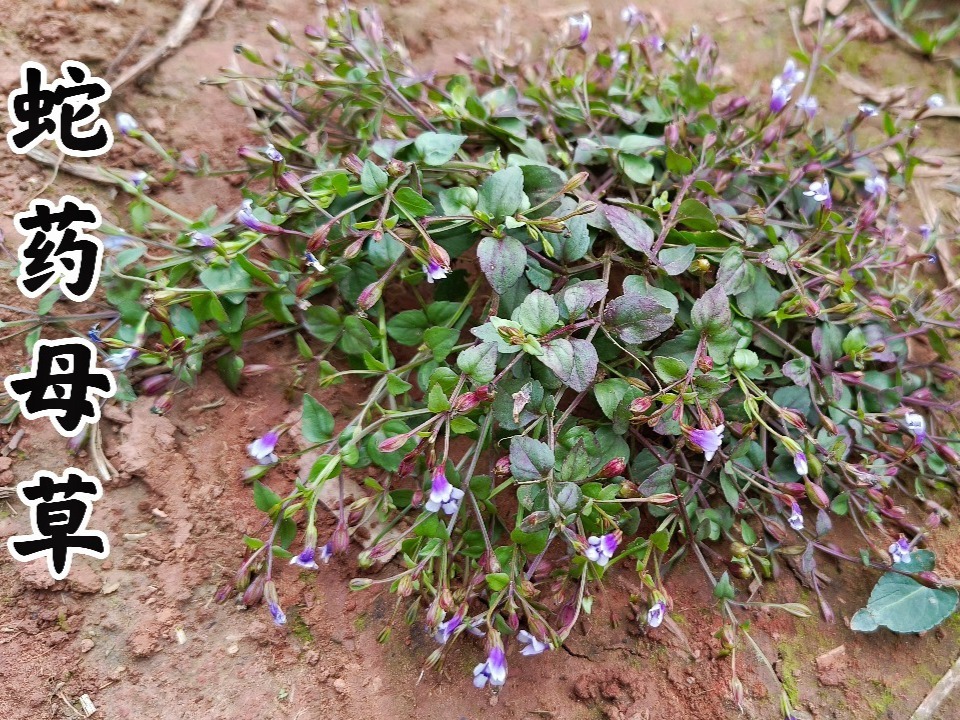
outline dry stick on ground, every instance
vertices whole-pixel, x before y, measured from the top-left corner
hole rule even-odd
[[[960,681],[960,657],[933,688],[911,717],[911,720],[932,720],[934,714],[942,703],[956,687]]]
[[[208,20],[221,4],[215,1],[211,12],[205,16],[204,12],[211,4],[212,0],[187,0],[181,13],[176,23],[167,34],[163,41],[132,67],[123,72],[112,84],[112,90],[117,91],[162,60],[173,51],[179,48],[186,39],[193,31],[202,19]]]

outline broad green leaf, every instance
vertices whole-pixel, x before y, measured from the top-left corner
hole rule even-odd
[[[528,295],[514,313],[513,319],[521,325],[526,332],[540,336],[550,331],[559,322],[559,309],[556,302],[552,296],[540,290],[535,289]]]
[[[548,445],[540,441],[524,436],[516,436],[511,439],[509,455],[512,475],[519,480],[536,480],[540,479],[553,469],[555,460],[553,453]]]
[[[598,358],[595,348],[589,341],[581,339],[573,339],[557,338],[542,345],[543,353],[538,358],[545,365],[564,383],[577,392],[585,391],[589,387],[596,375],[598,366]]]
[[[509,167],[493,174],[486,179],[480,189],[477,210],[491,217],[498,219],[514,215],[520,208],[523,202],[523,173],[519,167]]]
[[[625,294],[609,303],[604,313],[604,325],[617,334],[625,343],[638,344],[658,337],[673,325],[675,312],[661,304],[659,300],[649,295]]]
[[[481,269],[494,291],[501,295],[507,292],[522,276],[526,265],[526,251],[522,242],[514,237],[508,236],[498,239],[491,236],[483,238],[478,245],[477,253]]]
[[[708,336],[717,335],[731,326],[732,315],[728,298],[722,286],[716,285],[696,300],[691,311],[691,323],[696,330]]]
[[[678,275],[684,272],[688,269],[694,258],[696,253],[696,246],[691,245],[662,249],[658,256],[659,261],[667,275],[673,276]]]
[[[407,213],[413,217],[420,217],[428,215],[434,212],[434,208],[432,204],[411,188],[407,187],[402,187],[395,193],[394,198],[395,203]]]
[[[677,212],[676,219],[678,223],[694,231],[701,231],[716,230],[718,226],[714,213],[702,202],[692,198],[688,198],[682,202]]]
[[[363,192],[368,195],[378,195],[386,190],[389,182],[389,178],[386,172],[381,168],[369,160],[365,160],[360,179]]]
[[[318,401],[306,392],[303,396],[302,409],[301,429],[305,440],[311,443],[323,442],[333,437],[335,423],[332,414]]]
[[[461,371],[465,373],[473,380],[478,383],[486,383],[493,379],[496,373],[496,367],[498,355],[497,343],[485,342],[462,351],[457,357],[457,364]]]
[[[415,139],[415,147],[424,163],[431,166],[439,166],[451,160],[467,138],[463,135],[459,135],[431,132],[423,132]]]
[[[630,248],[648,254],[653,244],[655,237],[653,231],[640,216],[622,207],[611,205],[603,205],[603,211],[608,221],[622,241]]]

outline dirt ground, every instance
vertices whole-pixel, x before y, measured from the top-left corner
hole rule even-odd
[[[246,611],[212,601],[217,586],[234,572],[244,554],[240,536],[259,532],[262,520],[242,479],[246,443],[280,421],[294,404],[286,391],[291,378],[280,372],[248,380],[235,396],[211,372],[204,375],[194,393],[163,418],[149,413],[150,398],[113,413],[103,422],[105,449],[123,478],[106,486],[90,525],[109,534],[112,554],[104,563],[77,558],[67,580],[54,584],[41,561],[22,565],[0,551],[0,716],[5,720],[83,717],[78,698],[87,694],[101,717],[112,720],[357,718],[516,719],[702,720],[740,716],[730,697],[730,660],[718,658],[720,619],[701,569],[685,563],[668,579],[676,620],[650,632],[641,630],[627,601],[637,582],[628,572],[613,573],[592,615],[563,649],[534,658],[510,657],[510,681],[497,698],[473,688],[467,676],[483,651],[464,642],[441,672],[420,670],[435,642],[418,627],[399,626],[383,646],[376,638],[394,612],[391,596],[347,591],[355,557],[336,560],[316,574],[284,568],[278,581],[290,623],[279,631],[262,608]],[[852,633],[845,624],[868,596],[872,578],[827,565],[835,625],[757,610],[741,614],[801,712],[818,719],[906,718],[958,655],[959,621],[920,637]],[[164,142],[195,155],[208,153],[214,166],[235,167],[237,146],[254,141],[246,117],[218,88],[198,84],[229,62],[236,43],[272,48],[263,26],[276,17],[295,30],[312,21],[316,6],[304,0],[227,0],[177,53],[141,82],[114,95],[107,114],[128,110]],[[23,60],[38,60],[53,70],[64,59],[82,60],[101,76],[127,65],[160,39],[180,10],[174,0],[0,0],[0,87],[4,108]],[[619,2],[473,0],[469,7],[446,0],[396,0],[381,4],[387,24],[402,34],[421,66],[451,70],[457,53],[468,51],[508,6],[515,31],[537,37],[570,12],[590,7],[600,29],[619,14]],[[654,4],[673,35],[695,23],[718,38],[731,83],[749,90],[775,74],[794,45],[787,10],[794,2],[663,0]],[[0,304],[25,306],[8,272],[19,239],[10,221],[38,192],[51,199],[70,192],[96,203],[108,220],[121,219],[125,201],[99,186],[60,175],[51,182],[51,170],[11,156],[7,148],[0,180],[0,229],[4,234]],[[16,451],[0,457],[0,488],[11,487],[42,469],[59,471],[71,464],[91,470],[89,458],[68,456],[64,442],[44,420],[0,427],[0,448],[21,428],[26,431]],[[846,60],[874,84],[908,84],[942,92],[953,79],[890,43],[855,42]],[[155,186],[154,195],[189,215],[215,203],[224,212],[239,204],[239,191],[230,177]],[[746,718],[778,718],[776,686],[746,647],[738,655]],[[960,576],[960,532],[948,526],[934,542],[946,574]],[[26,511],[14,496],[0,503],[0,539],[27,531]],[[130,169],[149,166],[150,154],[120,141],[105,160]],[[817,603],[799,583],[787,575],[765,600]],[[0,344],[0,368],[5,376],[25,362],[22,336]],[[331,411],[356,405],[363,388],[346,384],[321,399]],[[279,340],[246,358],[248,363],[295,358],[291,344]],[[836,110],[849,109],[858,101],[826,81],[821,99]],[[940,141],[957,146],[956,123],[935,128]],[[960,719],[960,697],[942,706],[939,719]],[[20,319],[19,314],[0,305],[0,320]],[[270,479],[275,488],[293,480],[277,473]],[[222,399],[220,408],[197,409]]]

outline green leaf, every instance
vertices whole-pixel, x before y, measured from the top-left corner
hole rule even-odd
[[[309,394],[305,393],[303,397],[301,426],[304,439],[311,443],[323,442],[333,437],[335,422],[333,416],[325,407]]]
[[[222,357],[217,360],[217,367],[220,377],[231,391],[236,392],[241,378],[241,373],[245,362],[237,355],[231,353]]]
[[[524,300],[515,312],[513,319],[521,325],[525,331],[539,336],[547,333],[558,323],[560,315],[558,306],[552,296],[540,290],[533,290]]]
[[[755,275],[755,269],[753,264],[745,259],[741,250],[736,247],[731,247],[722,257],[717,270],[717,284],[722,286],[727,294],[735,296],[747,291],[753,287]]]
[[[662,249],[658,256],[659,261],[667,275],[673,276],[681,274],[688,269],[694,258],[696,253],[696,245],[691,245]]]
[[[423,341],[429,347],[433,354],[435,360],[440,361],[444,360],[456,344],[460,335],[460,330],[455,328],[437,327],[430,327],[423,334]]]
[[[518,480],[537,480],[541,478],[553,469],[555,460],[553,452],[547,444],[525,436],[516,436],[511,439],[509,455],[512,475]]]
[[[720,285],[716,285],[696,300],[691,310],[691,323],[696,330],[708,336],[715,336],[730,327],[732,323],[732,316],[729,301],[723,287]]]
[[[474,381],[483,384],[493,379],[496,373],[496,366],[499,352],[496,343],[486,342],[466,349],[458,355],[457,364],[461,371],[465,373]]]
[[[281,497],[258,480],[253,483],[254,502],[256,507],[263,512],[269,513],[275,507],[282,502]]]
[[[718,226],[716,219],[713,213],[705,204],[698,200],[692,198],[688,198],[682,202],[678,210],[676,217],[678,223],[694,231],[699,231],[716,230]]]
[[[52,308],[62,295],[61,291],[55,287],[45,294],[37,304],[36,311],[39,315],[46,315]]]
[[[416,149],[424,163],[431,166],[438,166],[450,161],[467,138],[467,136],[432,132],[424,132],[417,137],[414,144]]]
[[[339,313],[333,307],[321,305],[314,305],[304,312],[304,319],[303,324],[305,328],[311,335],[324,342],[333,342],[338,336],[341,330],[343,322]]]
[[[735,590],[730,581],[728,572],[725,571],[714,588],[714,596],[719,599],[726,600],[732,600],[735,596]]]
[[[434,213],[434,206],[413,189],[408,187],[401,187],[394,195],[394,202],[409,215],[413,217],[422,217]]]
[[[655,237],[652,229],[636,214],[622,207],[610,205],[603,205],[604,215],[616,233],[627,246],[648,255],[653,244]]]
[[[596,375],[599,361],[595,348],[589,341],[582,339],[573,339],[557,338],[542,345],[543,354],[539,356],[539,360],[545,365],[564,383],[577,392],[585,391],[589,387]]]
[[[672,357],[658,356],[654,358],[654,368],[656,373],[661,380],[668,383],[678,381],[682,379],[686,376],[688,369],[687,364],[681,360]]]
[[[427,407],[430,412],[435,413],[440,413],[449,410],[451,406],[449,401],[441,386],[438,384],[431,386],[428,396]]]
[[[626,176],[635,183],[639,185],[649,185],[654,176],[654,167],[652,163],[645,158],[625,153],[619,153],[618,160],[621,168]]]
[[[372,196],[381,194],[387,189],[389,181],[387,173],[381,168],[369,160],[365,160],[360,178],[362,188],[364,193]]]
[[[508,236],[502,238],[486,237],[481,240],[478,246],[477,253],[481,269],[494,291],[501,295],[507,292],[522,277],[526,264],[526,251],[522,242],[514,237]]]
[[[677,153],[673,149],[668,149],[666,159],[666,166],[669,171],[681,175],[687,175],[692,171],[693,165],[692,161],[686,157]]]
[[[499,572],[499,573],[486,574],[486,582],[491,591],[498,592],[502,590],[508,586],[510,582],[510,577],[507,573]]]
[[[355,316],[351,315],[345,318],[343,322],[343,332],[338,346],[346,353],[358,355],[375,347],[376,343],[371,332],[371,327],[375,332],[375,327],[369,322]]]
[[[389,393],[394,396],[400,395],[406,392],[412,388],[412,385],[404,380],[393,374],[387,375],[386,386]]]
[[[660,301],[652,296],[630,293],[617,298],[608,304],[604,313],[604,325],[618,334],[625,343],[638,344],[658,337],[674,324],[675,311],[662,305]]]
[[[881,577],[871,594],[866,607],[854,614],[849,625],[853,631],[870,632],[882,626],[898,633],[917,633],[929,630],[946,620],[954,611],[958,602],[958,591],[952,588],[929,588],[904,575],[888,572]],[[926,550],[912,550],[910,563],[898,563],[893,566],[899,570],[914,572],[933,570],[934,554]]]
[[[472,215],[473,212],[477,205],[479,197],[477,190],[470,187],[454,187],[441,190],[438,195],[440,201],[441,207],[446,215],[450,216],[461,215]]]
[[[406,310],[398,313],[389,319],[386,326],[387,334],[393,339],[403,345],[414,346],[420,345],[423,341],[424,333],[430,324],[423,310]]]
[[[523,174],[520,168],[514,166],[496,172],[487,178],[480,189],[477,210],[491,217],[498,219],[514,215],[519,209],[523,202]]]

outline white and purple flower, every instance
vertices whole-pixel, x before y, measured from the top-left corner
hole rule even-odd
[[[436,281],[445,279],[449,271],[449,268],[445,266],[431,256],[426,265],[423,266],[423,270],[427,277],[427,281],[430,283],[434,283]]]
[[[642,12],[634,5],[630,4],[622,9],[620,13],[621,21],[629,27],[633,27],[639,24],[643,18]]]
[[[190,234],[190,240],[192,245],[197,247],[208,248],[214,247],[216,243],[215,239],[209,235],[198,231],[196,231]]]
[[[829,182],[825,177],[822,180],[811,182],[808,189],[802,193],[806,196],[811,197],[817,202],[822,204],[825,209],[830,209],[832,206],[832,198],[829,186]]]
[[[873,105],[868,103],[862,103],[858,105],[858,111],[863,117],[868,118],[875,117],[879,114],[879,110]]]
[[[620,542],[620,534],[618,530],[601,536],[590,536],[587,540],[588,545],[584,552],[585,556],[602,567],[606,566],[613,557]]]
[[[945,104],[945,100],[942,94],[933,94],[927,99],[925,104],[928,109],[938,109],[943,108]]]
[[[649,609],[647,615],[647,624],[652,628],[656,628],[661,625],[666,613],[667,605],[663,600],[657,600]]]
[[[898,540],[889,546],[888,551],[892,558],[893,563],[909,563],[911,559],[910,545],[905,537],[901,536]]]
[[[782,73],[771,80],[771,97],[769,106],[772,113],[779,114],[789,102],[793,91],[796,87],[805,77],[805,72],[797,68],[795,61],[791,58],[786,61]]]
[[[803,451],[798,451],[794,456],[794,466],[797,473],[802,476],[807,475],[809,470],[807,458]]]
[[[116,115],[115,121],[117,128],[122,135],[127,136],[132,132],[137,130],[139,126],[135,118],[128,113],[122,112]]]
[[[570,47],[575,47],[584,45],[588,39],[592,28],[592,19],[588,12],[578,14],[567,17],[567,27],[570,38]]]
[[[246,449],[249,455],[261,465],[268,465],[278,462],[278,457],[274,451],[279,439],[279,433],[272,430],[248,444]]]
[[[441,644],[445,644],[449,639],[457,628],[461,625],[463,620],[461,614],[458,612],[448,620],[442,622],[438,624],[436,632],[434,634],[434,639]]]
[[[139,189],[144,192],[149,191],[149,186],[146,182],[149,176],[147,172],[140,170],[133,173],[129,176],[129,181],[134,187]]]
[[[886,179],[882,175],[877,175],[871,178],[867,178],[864,183],[864,188],[872,197],[879,198],[886,195],[888,187]]]
[[[705,458],[709,463],[721,446],[724,432],[726,426],[722,425],[710,429],[698,428],[690,431],[689,436],[691,441],[704,452]]]
[[[318,566],[316,562],[316,550],[315,546],[305,546],[301,553],[295,556],[290,560],[290,564],[299,566],[305,569],[318,569]]]
[[[459,508],[460,502],[464,496],[464,491],[453,486],[447,479],[442,465],[438,465],[433,472],[429,497],[425,507],[426,511],[436,512],[442,509],[444,513],[451,515],[455,514]]]
[[[799,504],[794,501],[791,506],[791,514],[788,519],[789,525],[796,531],[801,531],[804,527],[804,519]]]
[[[813,96],[807,96],[805,95],[797,100],[796,107],[804,113],[805,113],[808,119],[813,119],[817,114],[819,110],[819,104],[817,98]]]
[[[517,640],[524,646],[520,654],[526,656],[536,656],[550,649],[550,645],[525,630],[522,630],[517,633]]]
[[[305,261],[312,269],[318,273],[324,273],[326,270],[325,266],[322,265],[313,253],[307,251],[305,254]]]
[[[131,362],[138,356],[139,352],[136,348],[128,347],[109,355],[104,361],[107,367],[115,371],[120,372],[126,369]]]
[[[473,683],[475,687],[482,688],[486,686],[488,682],[493,687],[502,687],[505,683],[507,672],[507,665],[504,650],[500,646],[495,646],[490,651],[487,660],[483,663],[478,664],[474,669],[473,674]]]
[[[264,151],[265,156],[273,162],[278,163],[283,161],[283,156],[275,147],[272,143],[268,144]]]
[[[924,417],[917,413],[910,411],[904,416],[904,422],[907,429],[913,434],[918,445],[922,444],[926,438],[926,423]]]

